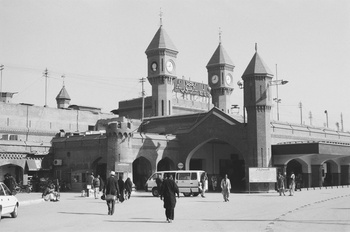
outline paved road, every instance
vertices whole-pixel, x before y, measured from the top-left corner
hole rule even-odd
[[[196,197],[179,197],[175,212],[175,222],[166,224],[162,201],[158,198],[152,197],[150,193],[135,192],[130,200],[116,205],[116,213],[112,216],[107,215],[107,207],[104,201],[91,198],[81,197],[79,193],[61,193],[61,202],[42,202],[39,194],[34,193],[17,195],[22,203],[19,212],[19,216],[15,219],[4,217],[0,225],[1,231],[11,232],[16,231],[63,231],[67,232],[86,231],[164,231],[168,232],[179,231],[183,232],[190,231],[263,231],[269,232],[290,231],[350,231],[350,188],[341,188],[337,189],[322,189],[297,192],[294,196],[279,197],[277,193],[253,194],[231,194],[229,202],[224,202],[220,193],[208,193],[206,198]]]

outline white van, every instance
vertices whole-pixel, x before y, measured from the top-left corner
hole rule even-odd
[[[157,187],[156,180],[158,176],[163,180],[164,178],[164,174],[171,174],[176,184],[178,185],[180,194],[181,192],[185,196],[198,196],[200,192],[200,180],[201,176],[204,171],[200,170],[179,170],[177,171],[159,171],[152,174],[148,179],[145,187],[146,191],[151,191],[154,197],[155,196],[159,196],[158,190]]]

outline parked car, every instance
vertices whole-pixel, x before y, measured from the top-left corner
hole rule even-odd
[[[0,182],[0,222],[3,215],[9,214],[13,217],[11,218],[16,218],[18,215],[18,210],[19,204],[18,200],[11,192],[6,185],[2,182]]]
[[[187,197],[193,195],[193,196],[197,196],[201,193],[200,179],[201,175],[205,172],[201,170],[178,170],[176,171],[159,171],[152,174],[147,181],[145,185],[146,192],[147,191],[151,191],[154,197],[155,196],[159,196],[158,190],[156,182],[157,176],[164,180],[164,174],[171,174],[176,184],[178,185],[180,193],[184,193],[182,194]]]

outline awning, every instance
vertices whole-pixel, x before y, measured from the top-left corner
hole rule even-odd
[[[37,171],[41,169],[41,160],[27,160],[28,170],[31,171]]]

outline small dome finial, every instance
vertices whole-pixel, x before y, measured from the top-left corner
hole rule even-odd
[[[63,80],[63,87],[65,87],[65,77],[64,73],[61,77]]]

